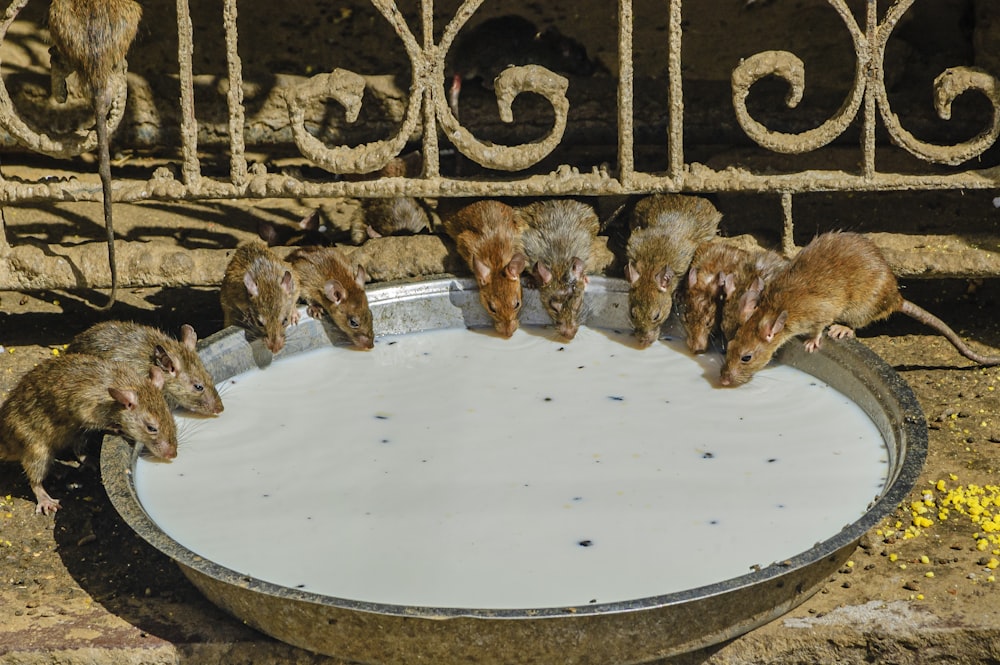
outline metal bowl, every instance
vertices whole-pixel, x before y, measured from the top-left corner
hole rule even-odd
[[[516,610],[443,609],[358,602],[289,588],[242,575],[198,556],[166,535],[147,515],[137,497],[133,472],[139,452],[119,437],[108,437],[101,453],[102,476],[112,503],[126,522],[150,544],[176,561],[187,577],[209,600],[239,619],[273,637],[308,650],[362,663],[459,662],[498,663],[633,663],[649,661],[705,647],[739,635],[776,618],[806,600],[851,555],[862,535],[895,510],[914,486],[926,456],[927,432],[925,419],[909,386],[883,361],[859,342],[831,340],[821,352],[808,354],[797,343],[784,346],[779,360],[818,377],[854,400],[875,423],[887,443],[889,463],[888,479],[880,496],[862,517],[808,550],[745,575],[685,591],[627,601],[574,607]],[[490,326],[472,280],[444,279],[374,287],[368,293],[377,334],[396,334],[436,328]],[[262,344],[248,341],[244,331],[231,327],[202,341],[201,356],[217,382],[272,361]],[[587,292],[589,325],[628,329],[626,310],[627,284],[621,280],[593,276]],[[292,331],[280,357],[332,343],[347,344],[346,338],[330,326],[305,317]],[[549,322],[535,291],[526,288],[521,321],[529,325]]]

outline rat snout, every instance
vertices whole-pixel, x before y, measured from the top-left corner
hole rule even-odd
[[[174,442],[164,439],[159,439],[150,443],[149,448],[154,455],[163,459],[171,460],[177,457],[177,446]]]
[[[371,350],[374,346],[374,341],[372,337],[367,335],[359,335],[353,338],[353,343],[356,348],[363,350]]]
[[[516,319],[506,321],[495,321],[495,327],[496,331],[503,336],[509,338],[515,333],[519,326],[519,321]]]
[[[266,345],[272,354],[276,354],[282,350],[285,344],[285,339],[284,334],[279,334],[275,335],[269,335],[266,339]]]
[[[635,334],[639,348],[646,348],[652,345],[654,341],[658,338],[658,330],[648,331],[640,331],[636,330]]]
[[[707,350],[708,344],[707,334],[697,334],[687,338],[687,345],[690,351],[695,354],[703,353]]]
[[[558,334],[567,340],[571,340],[574,338],[578,331],[579,326],[577,324],[569,323],[563,323],[558,326],[557,329]]]

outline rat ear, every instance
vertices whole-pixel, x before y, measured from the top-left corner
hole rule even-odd
[[[294,281],[291,271],[286,270],[281,280],[281,285],[285,292],[290,295],[294,289]]]
[[[788,314],[787,310],[783,310],[775,319],[772,323],[768,324],[762,323],[761,327],[762,337],[764,341],[769,343],[773,341],[774,337],[784,329]]]
[[[302,218],[298,224],[299,228],[304,231],[317,231],[319,228],[319,210],[316,209]]]
[[[258,236],[265,241],[268,246],[274,246],[280,243],[279,233],[277,227],[271,222],[264,220],[260,220],[258,223],[257,230]]]
[[[536,280],[540,286],[544,286],[551,282],[552,278],[552,274],[548,267],[540,260],[535,263],[533,274]]]
[[[492,271],[487,264],[477,257],[473,257],[473,271],[479,285],[482,286],[488,283]]]
[[[151,366],[149,374],[149,378],[153,384],[158,389],[162,389],[165,383],[166,378],[163,372],[156,366]]]
[[[244,275],[244,284],[249,296],[255,298],[259,296],[259,290],[258,286],[248,270]]]
[[[669,266],[666,266],[656,274],[655,279],[658,289],[662,292],[666,292],[670,290],[670,283],[675,275],[673,271]]]
[[[511,260],[504,269],[505,274],[508,279],[517,281],[527,264],[527,257],[522,253],[519,252],[514,254]]]
[[[323,290],[324,294],[330,301],[339,306],[347,296],[346,290],[339,280],[331,279],[324,284]]]
[[[571,264],[571,274],[574,279],[586,278],[586,265],[584,261],[577,257],[573,257]]]
[[[624,271],[626,279],[630,284],[634,284],[640,278],[640,274],[631,261],[629,261],[626,266]]]
[[[697,285],[698,279],[698,272],[697,268],[692,266],[688,272],[688,286],[693,287]]]
[[[177,366],[173,359],[165,349],[161,345],[157,344],[154,349],[154,366],[174,376],[177,376]]]
[[[108,389],[109,395],[128,410],[132,410],[137,405],[138,397],[134,390],[123,390],[113,387],[109,387]]]
[[[184,346],[193,351],[196,350],[197,339],[197,335],[193,327],[187,323],[181,326],[181,341]]]
[[[736,289],[735,282],[735,274],[726,272],[718,272],[718,279],[721,286],[724,297],[728,299],[732,296]]]
[[[358,265],[355,277],[355,281],[358,286],[363,289],[365,284],[368,280],[368,276],[363,266]]]

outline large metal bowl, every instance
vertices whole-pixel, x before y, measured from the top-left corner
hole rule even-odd
[[[128,524],[150,544],[176,561],[184,573],[211,601],[248,624],[280,640],[314,651],[362,663],[633,663],[644,662],[704,647],[736,636],[776,618],[807,599],[850,556],[862,535],[891,513],[914,486],[926,455],[927,435],[925,419],[909,386],[883,361],[859,342],[830,342],[819,353],[807,354],[798,343],[786,345],[779,359],[822,379],[855,401],[871,417],[887,442],[889,466],[887,483],[880,497],[863,516],[808,550],[746,575],[681,592],[619,602],[572,607],[522,610],[441,609],[358,602],[288,588],[242,575],[198,556],[167,536],[147,515],[137,498],[133,472],[138,452],[117,436],[106,439],[101,457],[103,479],[112,503]],[[368,292],[378,335],[442,328],[490,325],[471,280],[445,279],[374,287]],[[244,332],[232,327],[204,340],[200,353],[217,382],[272,361],[260,343],[249,343]],[[627,285],[622,280],[594,277],[588,287],[589,325],[627,329],[626,304]],[[338,331],[306,317],[291,333],[285,349],[277,358],[332,343],[347,344]],[[534,291],[526,290],[522,323],[541,324],[549,322]]]

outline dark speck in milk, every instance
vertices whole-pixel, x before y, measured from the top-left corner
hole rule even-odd
[[[711,452],[705,452],[701,455],[703,459],[712,459],[716,456]]]
[[[389,415],[388,415],[384,413],[377,413],[374,415],[375,419],[381,420],[385,420],[389,419]]]
[[[719,524],[719,520],[717,519],[713,519],[708,522],[711,525],[717,525]]]
[[[581,365],[576,368],[578,369],[584,369],[585,366],[583,365]]]
[[[397,344],[397,340],[394,340],[387,342],[387,345],[393,345]]]
[[[380,443],[385,444],[391,443],[389,442],[391,441],[387,438],[384,438],[380,440]]]
[[[565,349],[565,347],[563,346],[559,346],[561,347],[558,347],[557,351],[564,351]]]
[[[543,400],[543,401],[548,402],[552,402],[554,398],[550,397],[545,397]]]
[[[620,402],[625,400],[624,396],[616,395],[609,395],[608,398],[613,401],[617,401]]]
[[[773,463],[778,461],[777,458],[768,458],[767,461],[767,463]]]
[[[582,547],[590,547],[593,545],[593,541],[589,539],[585,539],[578,542],[578,545]]]

